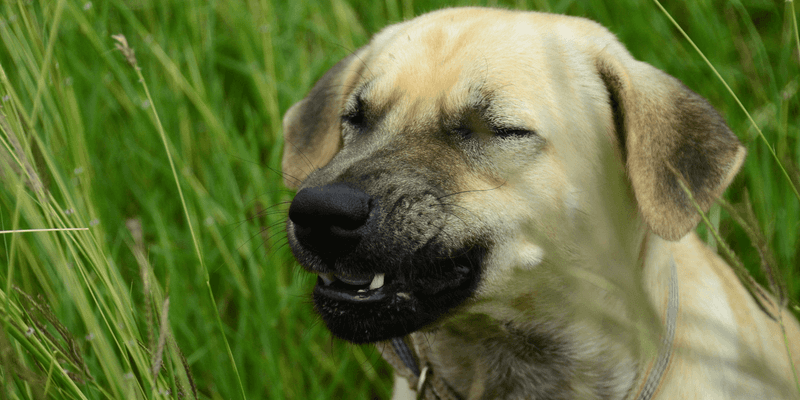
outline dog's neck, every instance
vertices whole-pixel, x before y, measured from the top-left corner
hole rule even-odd
[[[638,288],[598,289],[598,282],[566,279],[567,283],[555,276],[541,275],[525,296],[495,301],[489,300],[471,305],[432,331],[418,334],[417,340],[423,340],[430,345],[427,356],[433,370],[466,399],[516,398],[524,394],[528,398],[600,398],[623,399],[638,391],[648,374],[647,366],[656,356],[652,350],[656,349],[666,309],[655,310],[651,305],[655,301],[664,305],[670,289],[667,285],[654,285],[660,293],[645,293],[643,281],[651,278],[668,282],[671,264],[668,243],[655,236],[649,240],[643,237],[639,257],[640,263],[629,269],[640,283]],[[632,328],[637,325],[651,327],[651,335],[643,335]],[[583,296],[576,296],[574,290],[580,290]],[[636,298],[635,292],[646,299]],[[628,296],[616,300],[614,296]]]

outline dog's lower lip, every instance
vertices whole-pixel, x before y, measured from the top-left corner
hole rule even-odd
[[[481,267],[487,246],[474,244],[450,252],[435,248],[421,254],[425,256],[411,261],[409,265],[389,266],[391,273],[385,273],[382,286],[380,273],[374,275],[369,283],[361,286],[350,285],[338,279],[336,272],[330,271],[328,275],[320,273],[312,294],[316,308],[331,331],[336,336],[354,343],[364,343],[385,340],[415,331],[438,320],[471,296],[475,291],[481,275]],[[408,271],[414,272],[415,267],[417,273],[411,276]],[[333,279],[328,285],[324,279]],[[362,270],[366,265],[359,265]]]

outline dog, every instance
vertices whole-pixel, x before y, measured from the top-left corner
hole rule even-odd
[[[749,292],[728,265],[699,239],[692,229],[735,176],[745,157],[745,150],[719,114],[706,100],[666,73],[633,58],[609,30],[587,19],[543,13],[452,7],[384,28],[366,45],[336,64],[284,115],[283,183],[299,190],[290,205],[286,226],[290,248],[303,268],[319,276],[312,295],[316,310],[334,336],[355,343],[374,342],[396,370],[394,398],[515,399],[754,399],[799,398],[796,368],[800,367],[800,327],[791,313],[762,291]]]

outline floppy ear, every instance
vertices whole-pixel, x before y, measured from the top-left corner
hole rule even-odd
[[[334,65],[315,85],[306,97],[293,105],[286,113],[283,119],[284,148],[282,166],[285,187],[296,188],[314,170],[327,164],[341,148],[341,126],[340,121],[342,107],[347,95],[352,89],[351,77],[359,75],[363,64],[357,57],[357,53],[353,53]]]
[[[680,81],[645,63],[637,61],[625,50],[615,46],[608,46],[597,59],[597,68],[609,94],[617,135],[623,149],[627,170],[641,213],[653,232],[668,240],[678,240],[695,227],[701,217],[678,181],[682,179],[702,209],[707,211],[715,199],[719,197],[738,171],[745,157],[745,150],[719,114],[706,100],[683,85]]]

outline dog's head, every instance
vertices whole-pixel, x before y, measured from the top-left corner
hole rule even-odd
[[[355,342],[377,341],[410,333],[443,318],[460,305],[502,292],[521,271],[536,271],[537,266],[585,263],[602,253],[624,252],[635,259],[644,230],[675,241],[691,230],[700,218],[678,181],[683,180],[701,207],[707,209],[726,187],[744,160],[744,150],[717,112],[705,100],[668,75],[633,58],[605,28],[585,19],[538,13],[468,8],[443,10],[388,27],[325,74],[307,96],[288,111],[284,119],[285,144],[283,166],[287,186],[300,188],[289,209],[287,232],[291,249],[303,268],[320,275],[313,293],[316,308],[334,335]]]

